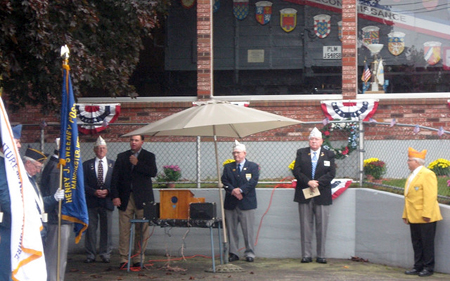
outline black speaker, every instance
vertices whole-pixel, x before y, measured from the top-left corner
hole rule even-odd
[[[193,220],[211,220],[215,219],[217,215],[216,210],[216,204],[217,203],[214,202],[210,203],[190,203],[189,208],[189,218]]]
[[[144,208],[144,215],[143,219],[145,220],[149,220],[151,222],[157,221],[160,217],[160,213],[159,215],[160,209],[160,203],[157,203],[152,202],[145,204],[143,210]]]

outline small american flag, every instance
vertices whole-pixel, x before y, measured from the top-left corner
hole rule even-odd
[[[367,62],[365,62],[365,65],[363,73],[361,79],[364,82],[368,82],[371,77],[371,72],[367,64]]]

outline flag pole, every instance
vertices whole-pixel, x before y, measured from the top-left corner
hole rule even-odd
[[[62,200],[59,200],[58,205],[58,223],[57,258],[57,279],[55,280],[60,280],[60,266],[61,246],[61,225],[62,217],[61,219],[62,207]],[[67,70],[66,73],[67,77],[69,74],[69,69],[70,69],[68,64],[69,60],[69,50],[66,44],[65,46],[61,47],[61,56],[63,59],[62,67]],[[65,159],[61,159],[61,152],[59,152],[59,162],[58,167],[60,170],[59,186],[58,191],[62,189],[63,173],[63,168],[65,165]],[[63,85],[63,87],[67,87],[67,83],[68,79],[66,79],[66,85]],[[68,89],[65,93],[69,93]],[[67,100],[63,98],[62,101]],[[62,105],[63,108],[66,105]],[[61,128],[61,132],[64,128]],[[58,146],[58,151],[60,148]]]

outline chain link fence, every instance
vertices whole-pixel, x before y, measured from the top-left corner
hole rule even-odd
[[[408,147],[412,147],[417,150],[427,149],[426,165],[439,158],[450,159],[449,140],[449,132],[444,131],[442,135],[438,136],[438,130],[423,126],[374,122],[362,122],[340,121],[335,123],[340,123],[344,127],[350,123],[356,126],[356,148],[341,159],[336,159],[337,171],[336,178],[350,178],[359,186],[376,188],[402,194],[405,181],[410,172],[406,163]],[[143,148],[156,154],[156,160],[159,173],[163,172],[163,165],[178,165],[181,170],[182,177],[176,184],[180,187],[192,187],[215,186],[218,180],[216,164],[214,143],[211,138],[192,137],[192,141],[174,142],[167,141],[155,142],[145,142]],[[307,137],[303,136],[297,141],[241,141],[247,146],[247,159],[260,164],[260,185],[269,187],[292,180],[292,172],[288,167],[295,159],[297,149],[308,146]],[[382,182],[369,182],[363,173],[363,159],[377,158],[386,163],[387,169]],[[337,153],[344,154],[342,150],[351,143],[349,130],[335,129],[329,136],[324,135],[329,141],[332,149],[337,150]],[[219,161],[221,164],[228,159],[232,159],[232,148],[235,142],[229,141],[220,141],[219,137],[217,145]],[[118,154],[129,149],[129,142],[108,142],[108,158],[115,160]],[[439,200],[446,203],[450,202],[450,189],[447,185],[448,175],[439,178]],[[44,143],[45,134],[42,130],[40,143],[23,144],[24,148],[28,145],[36,149],[42,150],[48,154],[52,154],[56,147],[55,143]],[[94,157],[93,144],[81,142],[82,160],[85,161]],[[303,128],[311,129],[315,127],[323,129],[324,125],[322,121],[303,123]],[[160,186],[167,183],[159,182]]]

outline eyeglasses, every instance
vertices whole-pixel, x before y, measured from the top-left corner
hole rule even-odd
[[[35,163],[32,161],[30,161],[35,167],[39,172],[43,167],[43,165],[39,163],[39,165]]]

